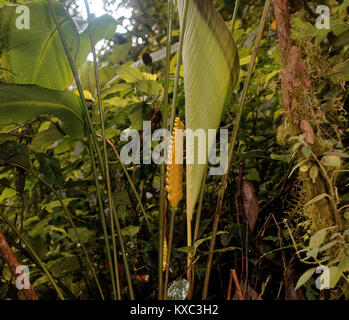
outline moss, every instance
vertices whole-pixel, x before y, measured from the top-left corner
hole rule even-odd
[[[334,216],[328,197],[313,204],[303,207],[304,214],[307,218],[311,220],[310,229],[311,234],[321,229],[329,227],[335,224]],[[314,184],[306,172],[302,177],[302,181],[304,186],[304,197],[306,202],[309,202],[317,196],[323,193],[327,193],[325,185],[320,176],[316,178],[316,180]]]

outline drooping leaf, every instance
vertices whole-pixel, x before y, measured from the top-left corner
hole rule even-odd
[[[311,147],[307,145],[305,146],[303,146],[302,151],[302,153],[306,159],[309,159],[311,151]]]
[[[36,153],[35,155],[38,160],[40,164],[40,171],[44,176],[47,180],[55,186],[61,188],[63,187],[64,181],[60,165],[60,161],[58,159],[54,158],[42,153]]]
[[[312,180],[313,183],[317,182],[316,181],[317,175],[318,177],[319,170],[317,166],[318,165],[313,165],[310,170],[309,172],[309,176]]]
[[[92,93],[93,97],[94,96],[98,95],[97,94],[94,69],[93,62],[89,61],[87,61],[87,62],[83,64],[79,70],[80,77],[83,88],[87,90]],[[114,69],[110,67],[104,67],[99,69],[99,82],[101,87],[104,88],[103,87],[111,78],[115,76],[116,73]]]
[[[83,136],[84,131],[83,128],[82,109],[79,97],[67,91],[61,91],[42,88],[34,85],[21,85],[0,83],[0,127],[11,124],[20,124],[41,115],[47,114],[55,116],[62,121],[62,130],[71,136],[79,138]]]
[[[327,234],[327,230],[326,229],[322,229],[318,231],[311,237],[309,244],[309,248],[313,249],[314,248],[319,248],[323,242]]]
[[[292,156],[290,154],[286,154],[282,155],[272,153],[271,156],[270,156],[272,160],[276,160],[288,163],[292,160]]]
[[[197,240],[193,245],[196,250],[202,243],[203,243],[211,239],[212,237],[213,236],[208,236]],[[217,236],[223,234],[227,234],[227,232],[222,231],[218,231],[220,232],[217,232]]]
[[[25,168],[30,168],[31,164],[30,163],[29,152],[27,146],[23,144],[19,144],[15,141],[10,140],[12,141],[5,141],[4,143],[0,144],[0,162],[5,162],[13,165],[18,166]]]
[[[339,272],[348,272],[349,270],[349,256],[345,256],[339,264],[338,266]]]
[[[335,83],[337,83],[343,81],[349,81],[349,61],[344,61],[342,62],[341,62],[335,66],[334,67],[332,71],[334,71],[330,74],[329,78]],[[346,39],[348,39],[349,37],[349,30]]]
[[[308,206],[313,204],[326,198],[330,198],[331,197],[327,194],[325,193],[321,193],[323,194],[318,195],[306,203],[304,206]]]
[[[30,29],[17,29],[15,20],[19,17],[16,13],[16,6],[8,6],[1,8],[0,15],[0,37],[4,46],[1,57],[1,67],[11,71],[6,71],[5,75],[8,82],[23,84],[36,84],[48,88],[61,90],[67,88],[73,81],[73,76],[55,23],[53,19],[46,0],[39,0],[27,4],[30,14]],[[78,40],[78,31],[73,20],[60,3],[54,1],[53,5],[58,19],[62,28],[72,56],[74,56]],[[111,37],[114,33],[116,28],[116,23],[111,17],[103,16],[92,20],[92,24],[95,36],[95,42],[107,37]],[[79,67],[86,59],[91,50],[89,35],[87,28],[80,36],[80,43],[77,58],[77,63]]]
[[[331,289],[333,289],[341,278],[341,270],[336,266],[332,266],[327,270],[326,270],[320,275],[320,279],[321,283],[323,283]]]
[[[128,226],[121,230],[121,231],[124,237],[125,236],[134,237],[140,230],[140,226],[130,225]]]
[[[61,257],[49,263],[48,266],[53,276],[58,277],[62,277],[68,274],[80,269],[81,267],[81,262],[80,262],[78,257],[76,256],[72,256],[74,257]]]
[[[155,81],[151,80],[139,80],[136,84],[136,88],[140,91],[147,94],[155,96],[160,96],[162,92],[163,89],[161,84]]]
[[[325,166],[338,167],[342,166],[341,165],[341,159],[337,156],[329,155],[327,155],[323,157],[321,161]]]
[[[62,205],[59,200],[56,200],[49,203],[45,204],[44,203],[42,207],[48,212],[51,213],[53,213],[55,208],[61,208],[62,206]],[[78,198],[67,198],[62,200],[65,206],[67,206],[73,201],[78,200]]]
[[[95,235],[96,234],[92,231],[84,227],[79,227],[75,229],[78,234],[80,239],[83,243],[86,243],[92,239]],[[68,236],[72,241],[77,242],[79,241],[74,229],[72,228],[68,230]]]
[[[311,278],[314,273],[316,269],[317,268],[311,268],[305,272],[299,279],[295,288],[295,290],[299,289],[302,286]]]
[[[255,190],[253,185],[250,181],[243,180],[242,187],[242,196],[244,208],[244,212],[247,220],[248,222],[249,228],[252,232],[254,230],[256,222],[258,217],[259,211],[259,206],[258,201],[256,197]]]
[[[239,76],[239,60],[237,50],[232,36],[223,20],[212,4],[210,0],[189,0],[183,44],[183,63],[185,94],[186,101],[185,110],[185,117],[186,128],[192,130],[203,129],[207,136],[208,129],[218,129],[221,119],[223,110],[230,98]],[[188,221],[191,221],[205,169],[205,164],[187,164],[187,209]],[[183,28],[183,21],[185,13],[185,0],[179,0],[178,3],[181,28]],[[211,136],[207,144],[207,150],[211,150],[215,138]],[[197,143],[193,145],[187,145],[187,155],[189,150],[196,153]]]
[[[51,125],[48,129],[41,131],[37,134],[35,136],[32,141],[31,145],[35,152],[44,152],[52,146],[52,144],[59,140],[64,138],[64,135],[58,130],[56,125]]]
[[[134,83],[145,78],[143,74],[139,69],[130,67],[125,65],[122,66],[121,66],[116,69],[117,73],[121,79],[125,80],[128,83]]]

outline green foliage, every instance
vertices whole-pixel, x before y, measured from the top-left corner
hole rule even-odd
[[[14,84],[0,83],[0,125],[19,124],[33,119],[38,116],[47,114],[55,116],[60,119],[62,123],[61,127],[63,132],[79,138],[83,136],[84,132],[81,103],[77,96],[67,91],[60,91],[47,89],[32,85],[18,85]]]
[[[15,6],[7,7],[3,7],[0,12],[0,33],[2,36],[2,48],[1,53],[2,67],[6,69],[5,76],[7,80],[12,83],[23,84],[35,84],[46,88],[62,90],[66,88],[73,82],[73,76],[66,58],[56,26],[52,18],[46,0],[39,0],[28,4],[30,15],[30,29],[24,30],[16,28],[16,20],[18,17]],[[76,55],[76,61],[78,66],[82,65],[91,51],[88,28],[79,35],[75,23],[63,7],[59,3],[55,2],[55,10],[68,43],[72,55]],[[115,21],[109,16],[105,15],[92,21],[92,25],[96,42],[105,38],[109,38],[114,34],[116,26]]]
[[[320,265],[328,267],[331,290],[325,290],[325,299],[349,298],[348,276],[349,272],[348,226],[349,221],[348,164],[348,96],[345,90],[348,78],[348,0],[339,5],[331,0],[331,12],[334,23],[328,32],[315,29],[315,19],[303,12],[292,16],[292,38],[301,50],[314,86],[308,101],[299,110],[299,117],[309,119],[319,142],[309,146],[301,132],[285,132],[279,75],[283,67],[279,54],[277,35],[273,27],[273,15],[262,40],[242,119],[220,220],[212,277],[209,292],[211,298],[226,299],[230,268],[235,268],[239,276],[245,276],[241,264],[248,261],[248,291],[267,299],[288,299],[291,292],[305,293],[306,299],[319,299],[315,278],[319,276],[322,283],[326,283],[325,274],[315,276],[315,269]],[[97,176],[101,187],[96,186],[86,138],[85,117],[72,75],[57,31],[45,1],[40,0],[29,3],[32,16],[30,30],[18,30],[14,28],[15,8],[3,7],[6,1],[0,1],[0,199],[0,210],[28,241],[68,299],[100,299],[94,278],[82,250],[84,244],[95,269],[106,299],[113,299],[110,270],[97,197],[102,197],[103,213],[107,219],[107,239],[111,242],[110,212],[106,205],[108,199],[99,160]],[[124,129],[142,129],[143,120],[152,120],[152,132],[160,127],[162,117],[170,117],[162,112],[164,79],[163,59],[146,66],[130,67],[145,52],[152,53],[165,47],[167,2],[159,0],[124,0],[123,4],[133,8],[128,32],[114,34],[116,23],[110,16],[94,17],[92,23],[96,42],[107,38],[98,54],[99,80],[108,146],[113,201],[123,237],[136,298],[152,299],[157,288],[157,244],[152,240],[158,236],[159,194],[159,167],[154,165],[131,165],[126,168],[144,207],[151,224],[152,234],[147,233],[144,218],[132,188],[110,143],[120,152],[123,145],[119,136]],[[188,33],[184,51],[184,67],[180,73],[177,114],[186,122],[186,127],[234,128],[240,90],[244,84],[262,9],[260,2],[242,1],[233,35],[240,62],[240,72],[234,72],[230,85],[223,81],[228,69],[225,60],[226,49],[220,40],[223,30],[214,33],[192,9],[193,30]],[[173,252],[170,260],[169,299],[186,299],[188,290],[186,254],[196,251],[194,298],[200,298],[210,237],[209,233],[222,177],[208,176],[202,206],[202,214],[197,237],[191,247],[186,246],[185,218],[186,208],[181,207],[175,218]],[[85,60],[91,49],[88,29],[79,17],[74,1],[53,2],[72,55],[77,54],[77,64],[89,112],[97,133],[101,135],[97,93],[92,62]],[[0,227],[21,263],[30,266],[32,284],[40,299],[57,299],[57,295],[48,277],[31,257],[26,247],[18,247],[18,235],[0,219]],[[254,232],[249,232],[239,193],[239,174],[254,187],[260,209]],[[19,299],[9,269],[0,258],[0,299]],[[232,1],[212,1],[229,27],[234,8]],[[337,229],[335,223],[327,224],[326,210],[333,199],[343,223],[343,229]],[[128,298],[123,262],[118,258],[122,298]],[[173,76],[176,68],[177,52],[171,55],[170,104],[173,94]],[[178,42],[179,18],[174,18],[173,42]],[[80,31],[80,45],[77,51],[77,30],[69,13],[73,13]],[[331,183],[320,189],[318,181],[323,178],[325,171]],[[198,174],[188,182],[200,187],[202,178]],[[304,183],[318,189],[306,196]],[[71,214],[76,230],[72,226],[61,203]],[[116,252],[122,251],[116,233]],[[120,18],[116,24],[121,25],[126,18]],[[334,197],[330,192],[330,186],[335,188]],[[292,263],[291,276],[286,276]],[[312,0],[309,6],[318,4]]]

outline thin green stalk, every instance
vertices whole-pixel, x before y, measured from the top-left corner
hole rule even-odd
[[[96,140],[95,131],[93,127],[92,121],[89,114],[89,111],[84,98],[83,91],[76,65],[75,64],[72,57],[67,43],[65,37],[54,10],[51,0],[47,0],[51,13],[53,17],[62,42],[65,52],[71,68],[80,97],[83,107],[83,111],[88,125],[87,127],[89,132],[87,136],[92,166],[93,166],[95,182],[98,195],[97,196],[99,207],[106,246],[108,259],[109,264],[114,297],[115,300],[117,296],[116,290],[116,286],[113,269],[113,264],[111,258],[111,252],[108,238],[108,234],[105,219],[105,213],[103,209],[103,204],[101,195],[102,193],[98,180],[98,174],[96,165],[95,160],[95,153],[94,148],[95,146],[101,168],[103,176],[105,177],[105,172],[102,157]]]
[[[99,282],[97,275],[90,259],[86,248],[82,240],[81,239],[74,222],[73,223],[72,215],[66,205],[65,205],[63,200],[59,192],[49,183],[43,178],[39,175],[38,175],[33,171],[29,171],[31,174],[37,178],[44,184],[54,193],[61,205],[68,218],[69,221],[73,229],[79,243],[80,243],[86,257],[87,261],[92,273],[97,285],[100,294],[102,299],[104,300],[104,295]]]
[[[186,1],[185,3],[183,20],[182,27],[180,31],[180,35],[179,48],[177,52],[177,56],[176,71],[174,84],[172,105],[170,123],[170,132],[172,132],[173,128],[176,111],[178,100],[178,89],[179,81],[180,69],[182,62],[182,53],[184,40],[184,36],[186,25],[188,6],[189,1]]]
[[[237,15],[240,3],[240,0],[236,0],[233,14],[231,25],[231,32],[232,34],[234,30],[237,17]]]
[[[117,218],[117,214],[115,210],[113,210],[114,219],[116,224],[116,228],[119,239],[119,241],[123,258],[124,265],[128,267],[126,267],[125,268],[126,276],[128,283],[129,291],[131,300],[135,300],[133,288],[131,280],[131,275],[128,266],[126,251],[124,243],[121,229],[118,217]]]
[[[165,273],[164,292],[164,300],[167,300],[168,286],[169,277],[170,263],[170,259],[172,250],[173,240],[174,226],[176,210],[171,208],[170,209],[170,217],[169,236],[168,246],[167,255],[166,268]]]
[[[198,240],[201,217],[202,210],[204,197],[205,191],[206,182],[207,178],[208,166],[206,166],[206,168],[203,179],[201,188],[199,201],[198,208],[195,225],[194,233],[194,237],[193,239],[194,243]]]
[[[92,137],[92,140],[95,147],[95,151],[97,152],[98,158],[100,163],[103,176],[105,179],[105,169],[103,165],[103,159],[100,150],[99,150],[95,132],[92,121],[86,102],[84,98],[83,90],[76,65],[71,54],[70,50],[61,26],[56,15],[53,5],[51,0],[47,0],[50,10],[55,22],[58,31],[69,63],[73,74],[74,78],[79,94],[82,103],[85,120],[87,123],[90,134],[89,139]],[[90,149],[93,150],[93,148]]]
[[[198,239],[199,235],[199,231],[201,220],[201,216],[202,210],[205,191],[206,182],[207,178],[208,166],[206,166],[206,167],[201,187],[200,195],[197,214],[196,213],[196,218],[194,232],[193,242],[195,245],[195,243]],[[191,271],[190,283],[191,281],[189,288],[188,300],[191,300],[193,296],[194,291],[195,279],[195,265],[196,261],[195,258],[196,254],[196,250],[195,248],[192,256]]]
[[[41,268],[48,278],[50,282],[53,286],[58,296],[61,300],[65,300],[60,288],[57,285],[55,281],[52,277],[50,273],[43,262],[36,253],[29,242],[27,241],[21,232],[17,230],[17,228],[13,225],[11,221],[7,219],[7,217],[0,212],[0,216],[6,224],[8,224],[12,231],[16,234],[26,247],[26,249],[32,256],[36,261],[40,268]]]
[[[105,165],[106,180],[108,197],[109,208],[110,212],[115,211],[112,201],[113,193],[112,195],[110,176],[108,155],[104,119],[103,112],[104,112],[102,104],[98,70],[96,52],[95,48],[95,44],[93,32],[91,24],[91,16],[89,6],[87,0],[84,0],[87,13],[89,29],[91,45],[93,57],[95,78],[98,100],[99,111],[101,127],[102,134],[103,140],[103,146]],[[112,241],[115,273],[115,276],[117,284],[118,294],[119,299],[121,298],[120,293],[120,282],[118,270],[117,265],[117,253],[115,236],[114,223],[114,215],[110,214],[110,220]],[[130,277],[127,278],[130,292],[130,298],[134,299],[132,286],[132,282]],[[126,270],[129,269],[127,261],[124,261]],[[127,276],[129,273],[126,272]],[[119,237],[119,238],[121,242],[121,238]]]
[[[98,176],[94,173],[94,178],[97,191],[97,198],[99,209],[101,220],[103,232],[103,236],[105,241],[107,256],[112,285],[114,299],[121,299],[120,289],[120,285],[117,277],[115,280],[114,273],[113,269],[114,270],[110,245],[108,237],[107,227],[105,214],[104,212],[103,203],[101,195],[102,193],[100,188],[100,184],[98,180]],[[97,170],[95,160],[93,156],[92,159],[92,164],[94,172],[98,171]],[[117,264],[116,263],[115,268],[116,269],[117,268]],[[115,274],[117,274],[117,271],[115,271]]]
[[[257,36],[255,42],[253,54],[249,66],[243,89],[238,112],[236,119],[230,144],[229,149],[228,164],[228,168],[223,178],[222,184],[219,192],[213,226],[212,231],[212,237],[210,243],[209,253],[205,272],[205,276],[202,296],[202,300],[206,300],[207,296],[209,283],[212,264],[213,254],[220,216],[224,197],[224,193],[226,188],[229,174],[229,168],[230,168],[233,156],[234,148],[237,139],[237,135],[241,120],[247,95],[249,85],[254,68],[258,51],[263,34],[268,12],[271,4],[271,0],[266,0],[260,23]]]
[[[121,165],[124,172],[127,178],[133,192],[139,205],[145,220],[148,228],[149,234],[153,236],[152,228],[151,227],[150,222],[146,213],[140,197],[138,192],[137,191],[129,174],[126,167],[121,160],[120,156],[116,148],[112,142],[108,139],[107,138],[107,142],[113,150],[114,154],[115,154],[117,159]],[[103,137],[97,134],[97,137],[101,138]]]
[[[163,264],[163,252],[164,230],[165,199],[166,194],[165,189],[165,175],[166,173],[164,161],[161,165],[160,176],[160,197],[159,220],[159,234],[158,245],[159,249],[158,274],[158,299],[161,300],[163,299],[163,272],[162,268]],[[168,102],[169,80],[170,59],[171,53],[171,47],[172,25],[173,4],[173,0],[168,0],[168,28],[167,33],[166,56],[165,73],[164,96],[164,101],[163,116],[162,127],[167,129],[168,121]]]
[[[330,201],[331,208],[334,214],[334,216],[337,226],[338,224],[339,229],[342,229],[342,216],[338,210],[337,204],[335,200],[336,198],[336,193],[334,189],[333,184],[327,173],[326,169],[324,167],[321,162],[315,154],[315,153],[311,151],[311,153],[314,158],[318,164],[321,170],[322,174],[325,179],[327,186],[327,188],[330,194],[329,203]]]

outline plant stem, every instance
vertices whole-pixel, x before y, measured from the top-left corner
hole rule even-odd
[[[229,168],[230,168],[233,156],[234,148],[237,139],[237,135],[243,112],[248,90],[249,85],[254,68],[257,55],[260,44],[262,38],[265,25],[267,19],[267,15],[271,4],[271,0],[266,0],[260,23],[257,36],[255,42],[253,54],[249,66],[243,89],[238,112],[236,119],[234,128],[229,148],[228,164],[228,168],[223,178],[222,184],[219,192],[213,225],[209,251],[207,264],[205,272],[205,276],[202,296],[202,300],[206,300],[208,291],[209,282],[212,264],[213,254],[218,227],[225,191],[227,184],[229,173]]]
[[[104,112],[102,104],[100,87],[99,80],[99,76],[95,46],[94,36],[91,24],[91,16],[89,6],[87,0],[84,0],[88,19],[89,30],[91,45],[93,57],[95,78],[96,87],[97,91],[99,112],[100,118],[101,128],[103,140],[103,146],[105,166],[106,180],[108,197],[108,201],[110,213],[110,220],[112,241],[113,251],[114,264],[114,268],[115,276],[117,284],[118,298],[121,299],[120,286],[120,282],[118,270],[117,257],[117,252],[115,235],[114,224],[114,215],[111,213],[115,211],[112,200],[113,194],[112,195],[110,176],[108,155],[103,112]],[[134,299],[131,278],[127,277],[130,294],[131,299]],[[128,262],[124,260],[125,266],[125,270],[129,271]],[[119,240],[122,241],[122,240],[119,233]],[[126,272],[127,276],[130,272]],[[119,218],[115,215],[117,220]]]
[[[169,233],[168,250],[167,257],[165,274],[164,291],[164,300],[167,300],[168,284],[169,276],[170,264],[170,260],[172,248],[173,240],[174,226],[176,210],[171,208],[170,209],[170,214],[171,212],[170,219]]]
[[[170,132],[172,132],[173,128],[176,111],[178,100],[178,87],[179,83],[180,69],[182,62],[182,52],[184,40],[184,36],[186,24],[187,17],[188,5],[189,1],[185,1],[184,14],[182,27],[180,31],[180,35],[179,48],[177,52],[177,56],[176,71],[174,84],[172,105],[170,123]]]
[[[131,300],[135,300],[135,299],[130,272],[128,265],[127,256],[120,225],[119,220],[117,216],[117,214],[115,210],[112,211],[116,225],[116,228],[119,239],[119,241],[123,258],[123,260],[125,268],[126,276],[128,284],[130,297]]]
[[[102,300],[104,300],[104,296],[96,273],[88,254],[87,250],[82,240],[81,239],[74,222],[73,223],[72,215],[66,205],[65,205],[63,200],[59,192],[49,183],[39,175],[37,174],[33,171],[29,171],[32,175],[36,177],[44,184],[54,193],[61,205],[68,218],[69,221],[73,229],[79,243],[80,243],[86,257],[86,259],[88,263],[97,285],[99,292],[101,296]]]
[[[39,266],[43,271],[46,275],[56,291],[58,296],[61,300],[65,300],[63,295],[60,289],[57,285],[55,281],[48,270],[45,265],[36,253],[35,251],[30,244],[25,238],[21,232],[17,230],[17,229],[12,223],[12,222],[7,219],[7,217],[0,212],[0,216],[6,224],[10,225],[9,226],[12,230],[18,237],[23,243],[28,251],[32,256]]]
[[[6,262],[8,266],[13,278],[17,279],[20,275],[21,274],[17,272],[17,268],[21,265],[20,264],[11,248],[2,232],[0,230],[0,256],[2,256],[4,261]],[[28,277],[24,274],[22,274],[26,277],[26,281],[28,285],[28,287],[21,288],[23,289],[18,288],[23,294],[26,300],[38,300],[38,298],[30,282]]]
[[[165,198],[166,194],[165,189],[165,177],[166,171],[165,165],[164,161],[161,165],[160,176],[160,197],[159,220],[159,235],[158,244],[159,248],[158,263],[158,299],[161,300],[163,299],[163,252],[164,230],[164,219],[166,199]],[[172,22],[173,4],[173,0],[168,0],[168,24],[167,33],[166,54],[165,73],[164,96],[164,103],[162,125],[163,128],[167,128],[168,122],[168,102],[169,80],[170,59],[171,53]]]
[[[326,170],[319,159],[318,158],[312,150],[311,153],[314,158],[318,164],[321,170],[322,174],[325,179],[330,196],[329,203],[330,201],[331,208],[334,214],[335,221],[339,228],[340,230],[342,227],[342,217],[338,210],[337,204],[335,200],[336,198],[336,194],[331,180],[328,175]]]
[[[87,124],[88,132],[87,136],[88,142],[91,161],[94,173],[94,177],[96,185],[97,193],[97,197],[102,224],[107,253],[110,270],[112,286],[113,288],[114,299],[117,298],[115,278],[114,276],[113,267],[107,229],[104,208],[103,210],[102,193],[98,179],[98,174],[95,159],[95,155],[94,146],[95,146],[102,172],[103,177],[105,177],[105,172],[103,164],[102,156],[97,143],[95,133],[89,111],[84,98],[83,89],[80,81],[79,76],[77,69],[70,52],[69,47],[67,43],[63,32],[54,10],[51,0],[47,0],[51,13],[53,17],[62,42],[65,52],[71,68],[80,97],[83,108],[83,110]]]
[[[151,227],[150,222],[146,213],[140,197],[127,170],[127,169],[121,160],[120,156],[116,148],[112,142],[108,139],[107,138],[107,143],[109,144],[117,158],[118,162],[122,167],[123,170],[128,180],[132,190],[134,194],[139,205],[143,215],[146,222],[149,233],[149,234],[153,236],[152,228]],[[101,138],[103,137],[97,134],[97,137]]]
[[[205,189],[207,177],[208,166],[206,166],[206,167],[201,187],[199,202],[198,207],[198,211],[197,211],[195,224],[194,233],[193,243],[195,244],[195,243],[198,239],[199,235],[199,231],[201,220],[201,216],[202,210],[205,191]],[[188,300],[191,300],[193,296],[194,291],[195,279],[195,264],[196,248],[194,248],[194,251],[192,257],[191,272],[190,283],[189,287]]]
[[[236,0],[233,14],[231,25],[231,32],[232,34],[234,30],[237,17],[237,15],[240,3],[240,0]]]

